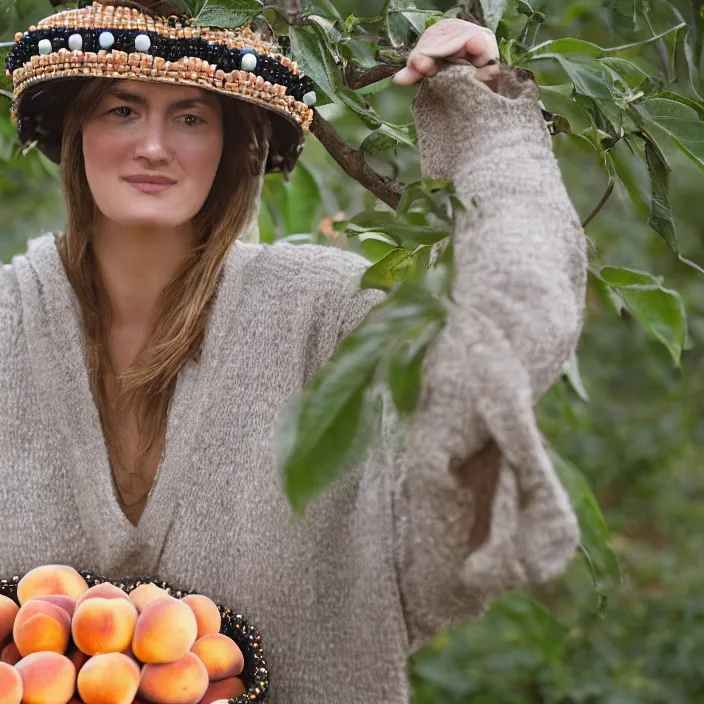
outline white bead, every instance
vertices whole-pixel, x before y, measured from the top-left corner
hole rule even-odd
[[[256,68],[257,64],[257,59],[255,55],[251,53],[247,53],[242,56],[241,63],[241,69],[245,71],[252,71]]]
[[[145,53],[148,52],[151,46],[151,41],[148,35],[144,34],[139,34],[135,39],[135,48],[137,52]]]
[[[106,31],[101,33],[99,36],[99,43],[100,47],[104,49],[108,49],[112,47],[114,43],[114,35],[110,32]]]
[[[77,51],[81,50],[83,45],[82,38],[81,34],[72,34],[68,40],[68,46],[71,51]]]
[[[43,39],[38,42],[38,46],[39,52],[42,55],[50,54],[52,51],[52,45],[50,40],[46,39]]]
[[[308,91],[303,97],[303,103],[309,107],[313,107],[316,103],[317,97],[315,91]]]

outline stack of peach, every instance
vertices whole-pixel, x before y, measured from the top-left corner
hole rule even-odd
[[[242,653],[235,642],[220,632],[221,616],[215,603],[204,595],[190,595],[178,600],[151,582],[142,584],[128,594],[108,582],[89,587],[78,571],[66,565],[46,565],[28,572],[17,584],[19,606],[7,596],[0,595],[0,645],[5,644],[0,655],[0,704],[207,704],[237,696],[245,691],[240,675],[244,665]]]

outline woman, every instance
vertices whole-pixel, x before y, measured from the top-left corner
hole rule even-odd
[[[330,247],[244,244],[236,240],[256,211],[263,170],[291,169],[310,121],[311,88],[280,58],[273,74],[299,96],[292,102],[247,92],[242,73],[211,74],[218,87],[190,80],[191,63],[178,84],[167,84],[169,66],[136,54],[129,70],[89,60],[69,36],[112,27],[121,15],[93,6],[91,17],[62,14],[49,31],[31,77],[19,50],[13,68],[20,133],[60,162],[69,218],[65,234],[41,236],[0,272],[0,506],[0,564],[6,576],[51,562],[90,568],[113,576],[150,573],[234,606],[260,627],[269,656],[272,704],[407,700],[406,656],[442,627],[479,616],[503,589],[550,579],[568,566],[578,540],[577,521],[542,446],[532,407],[558,374],[579,338],[585,285],[584,233],[562,183],[531,77],[501,69],[494,35],[465,21],[444,21],[428,29],[394,81],[407,86],[427,76],[413,104],[425,178],[451,178],[462,200],[476,205],[458,220],[455,234],[456,310],[426,360],[423,393],[408,440],[398,453],[388,433],[358,470],[313,502],[303,520],[294,524],[276,472],[273,430],[276,413],[331,356],[337,344],[384,295],[357,287],[365,260]],[[152,19],[134,14],[129,21],[162,49]],[[57,42],[66,42],[59,74],[40,58],[53,55]],[[253,59],[238,58],[241,72],[263,58],[261,45]],[[234,41],[223,32],[211,36],[214,48]],[[48,90],[22,93],[30,77]],[[55,80],[83,73],[103,79]]]

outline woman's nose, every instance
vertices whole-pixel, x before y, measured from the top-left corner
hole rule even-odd
[[[170,159],[170,147],[168,143],[168,135],[162,120],[152,119],[144,121],[142,125],[135,149],[135,157],[144,159],[150,162],[168,162]]]

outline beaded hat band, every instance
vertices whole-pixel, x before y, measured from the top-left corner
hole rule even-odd
[[[290,172],[295,164],[312,121],[316,98],[313,82],[300,71],[295,61],[281,53],[279,46],[246,26],[234,30],[192,26],[189,18],[154,16],[136,8],[94,2],[85,7],[63,11],[45,18],[26,32],[15,35],[15,44],[5,58],[6,74],[13,79],[13,102],[11,113],[23,144],[36,140],[40,151],[57,164],[60,159],[63,118],[66,108],[86,77],[140,80],[194,86],[250,102],[271,111],[272,136],[266,170]]]

